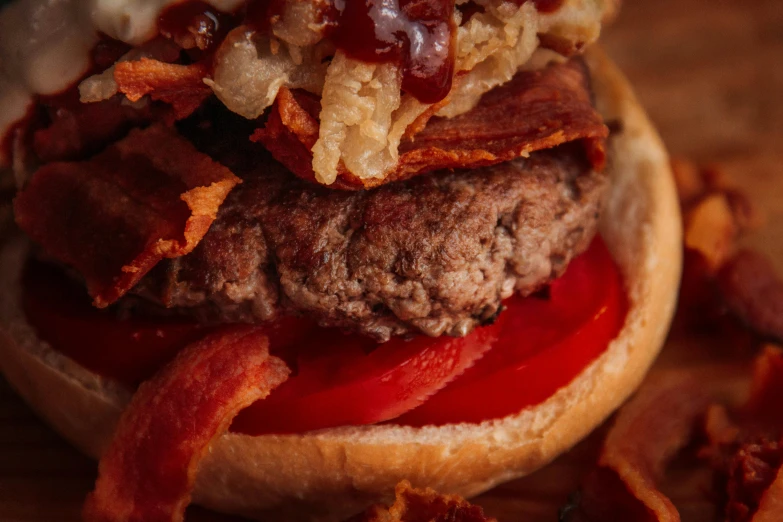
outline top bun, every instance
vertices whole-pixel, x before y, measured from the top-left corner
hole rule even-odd
[[[681,266],[681,237],[679,208],[665,150],[623,76],[600,50],[592,50],[586,57],[592,72],[597,104],[606,121],[619,121],[621,132],[610,140],[610,171],[612,182],[600,232],[624,275],[630,306],[624,327],[605,352],[569,384],[540,404],[504,418],[481,423],[415,428],[388,424],[331,429],[298,435],[251,436],[228,433],[215,442],[201,466],[193,501],[209,508],[263,520],[339,521],[380,500],[389,500],[398,481],[406,478],[416,487],[425,486],[470,497],[502,482],[537,470],[584,437],[616,409],[639,384],[664,341],[674,311]],[[21,240],[8,245],[0,256],[0,287],[7,289],[0,304],[0,320],[6,326],[0,338],[0,366],[13,387],[61,434],[88,455],[97,458],[107,446],[115,423],[131,394],[117,383],[96,376],[39,341],[18,307],[20,296],[19,277],[27,248]]]

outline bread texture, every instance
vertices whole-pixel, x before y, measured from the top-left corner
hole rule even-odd
[[[606,418],[637,388],[663,343],[675,308],[681,265],[681,236],[679,207],[665,149],[621,73],[599,49],[587,53],[598,108],[607,122],[617,121],[622,131],[610,140],[612,186],[599,229],[623,273],[630,305],[624,328],[607,350],[575,379],[544,402],[507,417],[481,423],[415,428],[389,424],[331,429],[298,435],[252,436],[228,433],[215,442],[200,469],[193,501],[209,508],[262,520],[338,521],[359,511],[371,503],[390,498],[397,483],[403,479],[447,493],[473,496],[503,482],[535,471],[578,442]],[[11,385],[55,429],[84,453],[97,458],[107,446],[114,427],[131,392],[78,366],[36,338],[20,309],[19,275],[27,249],[24,239],[8,243],[0,255],[0,287],[5,288],[0,305],[0,367]]]

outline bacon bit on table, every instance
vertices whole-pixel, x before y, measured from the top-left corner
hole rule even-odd
[[[764,337],[783,341],[783,281],[767,258],[758,252],[750,250],[742,250],[721,267],[716,279],[720,294],[728,309],[754,331]]]
[[[478,506],[472,505],[461,497],[454,495],[441,495],[430,489],[414,489],[407,480],[398,484],[395,490],[395,501],[391,506],[378,505],[372,506],[362,514],[352,518],[350,522],[468,522],[497,522],[496,519],[484,515],[482,508]]]
[[[621,408],[613,425],[605,439],[596,470],[586,478],[578,505],[564,519],[569,522],[600,522],[613,520],[679,522],[679,514],[670,500],[658,490],[657,484],[663,477],[667,464],[690,440],[708,404],[708,397],[696,382],[683,373],[673,372],[648,381],[631,401]]]
[[[685,253],[678,315],[688,323],[720,327],[735,335],[737,330],[749,327],[754,335],[783,340],[783,282],[760,253],[748,250],[739,251],[738,242],[745,233],[758,227],[763,222],[763,218],[744,193],[729,181],[726,175],[717,167],[701,167],[684,160],[673,160],[672,167],[683,213]]]
[[[755,360],[751,392],[747,402],[735,412],[729,412],[721,405],[711,405],[705,423],[706,444],[700,454],[710,462],[716,473],[716,490],[724,506],[725,520],[729,522],[766,522],[783,520],[783,430],[783,419],[780,415],[780,405],[783,400],[783,352],[780,348],[768,345]]]

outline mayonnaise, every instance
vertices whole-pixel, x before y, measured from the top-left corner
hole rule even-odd
[[[84,75],[90,66],[90,52],[102,33],[132,45],[139,45],[155,36],[157,19],[165,8],[184,0],[16,0],[0,11],[0,140],[9,131],[13,124],[23,118],[36,95],[51,95],[65,90]],[[235,11],[246,0],[207,0],[208,4],[222,11]],[[0,167],[7,166],[9,160],[0,146]]]

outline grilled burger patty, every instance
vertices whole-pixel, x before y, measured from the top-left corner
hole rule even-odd
[[[367,191],[347,192],[332,190],[296,179],[273,160],[244,170],[244,182],[231,193],[207,235],[190,255],[160,263],[133,292],[162,306],[188,309],[207,321],[262,322],[285,314],[305,312],[324,326],[346,327],[383,341],[393,336],[421,332],[433,336],[444,334],[459,336],[496,317],[502,300],[516,291],[529,295],[562,273],[571,259],[585,249],[595,233],[607,178],[591,169],[579,143],[536,153],[525,159],[467,171],[440,172]],[[237,172],[244,169],[233,160],[224,158]]]

